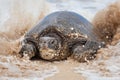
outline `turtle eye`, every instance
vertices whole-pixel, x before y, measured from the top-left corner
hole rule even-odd
[[[55,40],[50,40],[50,44],[57,44],[57,41]]]
[[[53,41],[53,39],[49,41],[49,43],[48,47],[52,49],[57,49],[57,45],[58,47],[57,43],[58,45],[57,40],[54,39]]]

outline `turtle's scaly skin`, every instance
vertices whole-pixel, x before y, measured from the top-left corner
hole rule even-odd
[[[76,13],[67,11],[57,11],[59,12],[55,12],[51,14],[50,14],[47,16],[34,27],[29,31],[26,33],[25,38],[26,42],[30,42],[29,41],[34,43],[37,49],[38,49],[39,39],[39,38],[43,37],[47,35],[53,36],[54,35],[58,35],[53,37],[58,37],[59,35],[59,40],[61,41],[62,47],[60,50],[59,56],[57,56],[53,59],[50,61],[66,59],[68,56],[72,55],[73,57],[74,58],[79,61],[84,61],[86,55],[88,60],[89,58],[88,56],[92,57],[96,52],[97,48],[98,50],[100,45],[101,47],[101,45],[97,37],[94,33],[93,31],[93,27],[90,22],[85,19],[85,18],[81,16]],[[74,53],[76,50],[79,51],[81,47],[82,51],[81,49],[80,53]],[[35,54],[40,54],[39,49],[38,52]],[[82,58],[81,56],[82,54]]]

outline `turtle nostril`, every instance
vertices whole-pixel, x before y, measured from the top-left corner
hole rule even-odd
[[[28,54],[28,51],[24,51],[23,54]]]
[[[77,54],[78,54],[78,51],[73,51]]]

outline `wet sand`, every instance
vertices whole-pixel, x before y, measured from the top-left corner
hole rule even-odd
[[[117,45],[113,46],[109,46],[106,48],[101,49],[98,51],[97,58],[94,60],[87,63],[80,63],[71,59],[66,60],[62,61],[53,62],[37,61],[30,61],[26,55],[24,58],[20,58],[14,55],[13,56],[9,55],[8,56],[4,55],[0,55],[0,74],[1,80],[19,80],[23,79],[34,80],[62,80],[60,79],[65,80],[67,79],[72,80],[95,80],[99,78],[101,80],[119,80],[120,78],[120,42]]]
[[[66,61],[57,63],[57,65],[56,63],[53,65],[56,65],[58,69],[60,71],[54,75],[54,76],[46,78],[45,80],[62,80],[60,79],[65,80],[86,80],[84,76],[83,78],[83,76],[79,74],[74,72],[74,68],[78,66],[80,63],[78,62],[76,62],[72,60],[68,60]]]

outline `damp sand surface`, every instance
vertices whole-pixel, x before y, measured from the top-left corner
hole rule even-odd
[[[120,43],[119,43],[114,46],[109,46],[106,48],[100,49],[98,52],[97,58],[95,60],[85,63],[80,63],[71,59],[66,60],[62,61],[51,62],[39,61],[30,61],[27,57],[27,56],[23,58],[20,58],[16,56],[7,55],[9,56],[4,55],[0,55],[0,79],[3,80],[22,80],[20,79],[27,80],[62,80],[60,79],[65,80],[67,79],[72,80],[97,80],[95,79],[104,80],[119,80],[120,78]]]
[[[54,76],[46,78],[45,80],[57,80],[55,79],[60,80],[62,80],[60,79],[65,80],[85,80],[85,77],[74,72],[74,68],[78,66],[79,64],[79,63],[72,60],[65,60],[67,61],[60,62],[56,64],[55,62],[55,64],[57,67],[59,71],[59,72],[54,75]]]
[[[80,64],[78,62],[71,60],[60,61],[54,62],[37,61],[31,61],[26,57],[22,58],[22,59],[16,56],[8,56],[0,55],[0,77],[1,77],[0,79],[5,80],[9,79],[10,80],[19,80],[21,79],[34,80],[32,79],[37,80],[62,80],[60,79],[64,80],[68,79],[71,80],[75,80],[75,79],[77,80],[82,79],[80,80],[85,80],[84,77],[76,73],[74,73],[74,67],[76,67]]]

